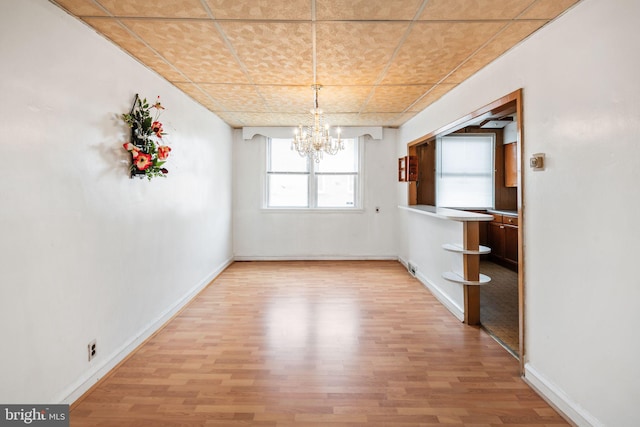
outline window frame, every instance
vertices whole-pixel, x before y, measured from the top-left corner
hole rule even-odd
[[[270,212],[340,212],[344,213],[353,212],[363,212],[363,191],[364,173],[363,166],[364,146],[362,137],[345,138],[354,140],[356,152],[356,172],[318,172],[315,167],[316,162],[312,159],[306,158],[306,162],[307,168],[306,172],[286,171],[270,171],[271,153],[271,144],[274,139],[292,141],[294,137],[265,137],[266,147],[264,184],[262,210]],[[269,206],[269,191],[270,175],[304,175],[308,177],[307,182],[307,206]],[[319,186],[318,179],[320,175],[327,176],[354,176],[354,207],[318,207],[318,190]]]

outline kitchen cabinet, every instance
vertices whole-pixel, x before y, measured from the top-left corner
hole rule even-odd
[[[513,264],[516,268],[518,264],[518,227],[504,224],[504,228],[505,243],[504,260],[507,262]]]
[[[503,215],[499,214],[493,214],[494,220],[488,224],[487,239],[488,246],[491,248],[491,259],[498,263],[514,270],[517,270],[518,264],[518,218],[514,216]]]
[[[409,182],[417,180],[418,172],[418,160],[416,156],[405,156],[398,159],[398,182]]]
[[[504,152],[504,183],[505,187],[517,187],[517,180],[518,176],[517,169],[517,146],[516,142],[511,142],[513,143],[503,144]]]

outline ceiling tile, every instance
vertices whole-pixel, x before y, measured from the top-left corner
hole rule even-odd
[[[533,0],[429,0],[420,17],[421,20],[480,20],[503,19],[513,19],[533,3]]]
[[[310,23],[254,23],[224,22],[220,25],[237,54],[240,60],[246,68],[253,82],[257,84],[270,84],[311,85],[313,81],[313,72],[312,27]]]
[[[324,85],[319,94],[319,106],[325,111],[329,123],[341,126],[398,126],[499,56],[577,1],[571,0],[146,0],[49,0],[82,19],[145,65],[161,75],[232,126],[291,126],[308,121],[313,99],[313,82]]]
[[[115,19],[91,18],[83,18],[86,22],[147,66],[152,69],[165,78],[170,81],[185,81],[185,76],[180,73],[159,56],[151,49],[135,37]]]
[[[416,103],[409,107],[409,111],[418,113],[434,102],[440,98],[456,86],[455,84],[439,84],[435,86],[420,99]]]
[[[447,75],[450,71],[458,66],[483,44],[506,25],[502,22],[436,23],[431,23],[416,23],[407,39],[400,50],[383,81],[382,84],[435,84]]]
[[[342,114],[326,114],[325,120],[333,126],[345,127],[354,126],[384,126],[388,127],[392,125],[400,114],[397,113],[346,113]]]
[[[311,86],[259,86],[259,90],[271,108],[275,112],[288,112],[302,114],[306,114],[314,107],[314,92]],[[346,87],[324,86],[319,90],[318,100],[320,108],[326,113],[356,112],[360,110],[372,89],[371,87],[352,86]]]
[[[533,6],[528,9],[520,16],[517,18],[524,19],[552,19],[579,1],[577,0],[537,0]]]
[[[373,87],[369,86],[324,86],[319,92],[319,105],[322,110],[327,113],[359,112],[364,107],[365,103],[372,91]]]
[[[417,112],[407,112],[397,116],[396,118],[392,120],[392,123],[388,126],[397,128],[416,115],[417,115]]]
[[[115,16],[138,17],[155,17],[178,18],[207,18],[208,14],[201,4],[199,0],[128,0],[124,1],[120,0],[98,0],[109,12]]]
[[[477,52],[466,62],[449,76],[444,82],[449,83],[460,83],[491,62],[515,45],[531,34],[546,23],[546,21],[515,21],[511,24],[487,45],[483,47]]]
[[[308,0],[206,0],[213,14],[216,19],[269,20],[311,20],[311,2]]]
[[[192,83],[186,83],[180,82],[178,83],[174,83],[174,85],[205,107],[210,110],[217,113],[225,110],[225,106],[224,106],[217,102],[213,99],[206,93],[196,85]]]
[[[372,85],[376,83],[389,62],[408,27],[409,23],[318,23],[317,28],[317,82],[324,85]]]
[[[422,0],[396,0],[392,1],[386,0],[316,0],[316,20],[410,20],[414,19]]]
[[[308,110],[312,108],[314,96],[311,86],[284,86],[274,85],[272,86],[258,86],[258,90],[265,100],[271,111],[278,113],[290,113],[305,114]]]
[[[254,112],[270,112],[264,100],[256,90],[255,86],[251,85],[208,84],[204,83],[196,84],[215,100],[224,106],[226,111],[243,112],[243,111]]]
[[[105,16],[108,14],[105,12],[91,0],[56,0],[56,3],[64,8],[71,13],[77,16]]]
[[[294,130],[297,125],[307,123],[309,114],[274,113],[245,113],[240,116],[244,126],[254,126],[258,127],[263,126],[276,126],[291,127],[291,134],[293,135]]]
[[[252,126],[251,122],[245,121],[236,113],[222,112],[214,112],[218,117],[226,123],[233,128],[239,129],[245,126]]]
[[[231,83],[248,84],[249,82],[239,67],[237,62],[222,40],[220,35],[212,22],[190,21],[127,20],[122,21],[184,74],[194,82],[211,83]],[[162,31],[157,30],[162,27]]]
[[[364,112],[377,112],[400,113],[402,112],[433,86],[427,85],[415,85],[413,86],[379,86],[375,88],[375,92],[365,107]]]

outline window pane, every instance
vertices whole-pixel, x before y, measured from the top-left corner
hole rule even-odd
[[[268,169],[272,172],[306,172],[308,167],[307,157],[301,157],[296,151],[291,149],[292,139],[285,139],[271,138],[269,144],[270,153]]]
[[[270,174],[268,177],[268,207],[308,207],[308,175],[297,175],[275,174]]]
[[[463,208],[493,208],[493,203],[492,180],[479,177],[475,178],[469,177],[450,177],[442,180],[441,184],[438,188],[438,198],[437,205],[442,207]]]
[[[314,165],[318,172],[358,172],[358,166],[357,139],[342,139],[345,148],[334,155],[330,155],[324,154],[322,160]]]
[[[355,175],[316,175],[317,183],[317,203],[318,207],[355,207]]]
[[[493,168],[493,137],[442,137],[441,150],[442,171],[446,174],[490,174]]]
[[[440,138],[438,145],[437,185],[436,206],[466,208],[492,208],[494,203],[494,181],[493,174],[494,168],[493,164],[494,156],[494,137],[490,135],[467,135],[463,136],[453,136]]]

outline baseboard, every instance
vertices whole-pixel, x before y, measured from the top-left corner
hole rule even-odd
[[[440,289],[437,285],[432,282],[425,276],[421,273],[419,268],[415,276],[434,296],[437,300],[447,308],[456,318],[462,322],[464,321],[464,309],[457,304],[444,293]],[[409,261],[399,256],[398,261],[408,269]]]
[[[408,261],[404,258],[400,256],[398,256],[397,259],[405,268],[408,268]]]
[[[424,286],[428,288],[435,297],[437,299],[459,320],[462,322],[464,321],[464,309],[457,304],[452,300],[444,293],[440,289],[437,285],[432,282],[425,276],[418,271],[416,277]]]
[[[130,340],[105,359],[103,363],[95,367],[82,377],[75,383],[62,393],[63,398],[59,400],[61,404],[72,404],[98,383],[106,375],[121,363],[138,347],[157,332],[170,320],[178,313],[211,282],[231,264],[234,262],[234,258],[229,258],[203,279],[183,297],[167,309],[155,319],[136,336]]]
[[[577,426],[584,427],[604,427],[604,424],[599,421],[566,395],[563,391],[547,379],[528,363],[526,363],[524,380],[568,421]]]
[[[398,260],[397,255],[367,256],[353,256],[331,255],[310,255],[306,256],[235,256],[234,261],[343,261],[356,261],[360,260],[364,261],[371,260]]]

